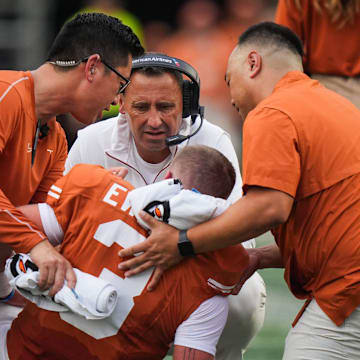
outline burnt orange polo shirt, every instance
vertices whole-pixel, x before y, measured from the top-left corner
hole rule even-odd
[[[31,163],[32,151],[37,124],[35,112],[34,81],[30,72],[10,71],[0,71],[0,189],[0,232],[1,242],[6,242],[17,251],[27,252],[37,243],[43,239],[43,235],[39,236],[37,231],[32,231],[37,228],[27,220],[15,207],[33,202],[40,202],[45,201],[47,193],[51,185],[62,175],[67,154],[67,145],[65,135],[60,125],[56,122],[55,118],[48,121],[49,132],[46,137],[39,139],[33,167]]]
[[[314,7],[313,0],[301,0],[301,11],[296,7],[295,0],[279,0],[276,14],[275,21],[280,24],[288,27],[296,33],[303,42],[305,51],[304,66],[306,72],[317,74],[326,74],[352,77],[360,75],[360,11],[355,15],[354,24],[349,23],[339,29],[338,23],[332,23],[328,14],[321,1],[322,9],[320,14]]]
[[[285,279],[293,294],[301,299],[314,297],[325,313],[338,325],[360,304],[360,202],[360,111],[346,99],[327,89],[301,72],[294,71],[287,74],[277,83],[272,94],[250,112],[244,123],[243,156],[243,172],[244,192],[252,185],[275,189],[291,195],[295,200],[289,219],[284,224],[272,230],[281,252],[285,269]]]

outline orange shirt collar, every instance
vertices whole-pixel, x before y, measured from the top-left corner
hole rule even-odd
[[[291,71],[284,75],[276,84],[273,91],[274,92],[281,88],[282,89],[287,86],[291,85],[295,82],[300,80],[304,80],[308,78],[308,76],[302,72],[297,70],[295,71]]]

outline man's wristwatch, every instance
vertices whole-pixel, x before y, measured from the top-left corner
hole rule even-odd
[[[187,230],[181,230],[179,233],[178,247],[180,254],[184,257],[194,256],[196,255],[191,241],[188,239],[187,234]]]

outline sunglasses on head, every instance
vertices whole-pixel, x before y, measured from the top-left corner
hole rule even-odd
[[[101,62],[110,70],[112,71],[123,80],[125,82],[121,84],[119,90],[118,89],[118,94],[123,93],[128,85],[130,84],[130,80],[119,72],[112,66],[103,59],[101,57]],[[76,66],[83,62],[87,62],[90,56],[81,59],[77,61],[73,60],[62,60],[48,61],[48,63],[62,67],[71,67]]]

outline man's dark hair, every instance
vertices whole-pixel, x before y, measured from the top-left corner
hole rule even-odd
[[[234,187],[236,179],[236,174],[233,166],[229,160],[221,153],[216,149],[203,145],[193,145],[185,147],[175,157],[173,164],[181,175],[181,180],[185,188],[194,188],[201,192],[201,193],[225,199],[227,199]]]
[[[279,25],[273,22],[264,22],[257,24],[250,27],[239,37],[238,44],[239,46],[244,45],[248,43],[255,43],[261,45],[269,45],[276,46],[282,49],[288,49],[293,53],[298,55],[302,57],[304,55],[303,46],[302,42],[296,34],[291,30],[285,26]]]
[[[55,39],[49,51],[47,61],[68,61],[73,60],[78,61],[93,54],[98,54],[106,61],[114,67],[123,66],[127,66],[129,53],[134,57],[142,55],[145,52],[139,40],[130,27],[125,25],[117,18],[100,13],[85,13],[77,15],[74,19],[64,24],[64,25]]]

